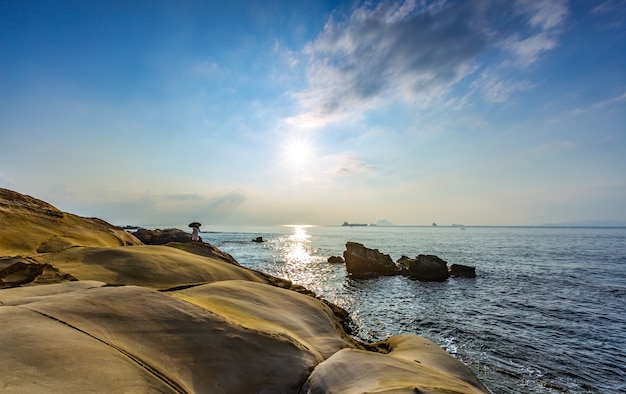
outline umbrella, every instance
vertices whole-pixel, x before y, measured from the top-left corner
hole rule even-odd
[[[196,227],[200,227],[201,225],[201,223],[197,222],[193,222],[191,223],[187,226],[191,228]]]

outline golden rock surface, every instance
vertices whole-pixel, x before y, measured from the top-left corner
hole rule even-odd
[[[0,188],[0,358],[0,391],[14,393],[339,393],[384,392],[459,393],[484,393],[488,392],[468,368],[429,340],[415,335],[396,336],[375,344],[361,343],[346,334],[336,314],[340,308],[331,307],[297,284],[240,266],[221,251],[192,244],[143,245],[132,234],[98,219],[81,217],[63,212],[40,200]]]

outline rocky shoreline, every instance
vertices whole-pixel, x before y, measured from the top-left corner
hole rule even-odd
[[[363,392],[484,393],[489,392],[468,368],[428,339],[414,335],[395,336],[377,343],[363,343],[349,336],[347,313],[336,306],[320,301],[312,292],[290,281],[240,266],[232,256],[206,243],[192,241],[181,234],[175,234],[176,239],[159,234],[134,234],[95,218],[85,218],[61,211],[38,199],[0,188],[0,343],[1,389],[10,392],[51,392],[294,393],[359,393]]]

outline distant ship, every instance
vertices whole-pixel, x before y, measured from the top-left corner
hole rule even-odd
[[[434,221],[432,224],[433,227],[437,227],[437,225]]]
[[[355,223],[348,223],[347,221],[343,221],[345,222],[341,225],[343,226],[347,226],[351,227],[358,226],[367,226],[367,224]]]

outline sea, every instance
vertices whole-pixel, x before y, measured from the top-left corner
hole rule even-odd
[[[202,226],[202,239],[232,255],[241,265],[291,280],[314,291],[318,296],[342,307],[350,313],[354,327],[353,335],[362,341],[373,342],[398,334],[411,333],[429,338],[468,366],[493,393],[626,393],[626,228],[572,227],[374,226],[358,227],[293,225],[268,227],[236,227]],[[329,256],[342,256],[347,241],[357,242],[391,256],[394,262],[402,256],[414,257],[420,254],[434,254],[450,263],[476,267],[477,278],[453,278],[441,283],[415,281],[403,276],[381,277],[373,279],[353,279],[347,274],[344,263],[328,263]],[[261,236],[265,242],[251,242]]]

